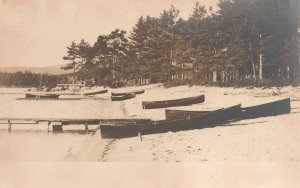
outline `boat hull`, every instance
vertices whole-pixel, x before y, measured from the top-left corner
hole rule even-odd
[[[242,118],[245,119],[250,119],[262,117],[273,116],[283,114],[290,113],[291,109],[290,100],[290,98],[286,98],[281,100],[275,101],[268,103],[263,104],[249,107],[246,107],[242,109]]]
[[[104,90],[92,92],[88,92],[83,94],[84,95],[93,95],[106,93],[109,91],[106,89]]]
[[[183,118],[187,118],[189,116],[193,116],[203,114],[203,115],[209,113],[213,111],[191,111],[181,110],[165,109],[165,115],[167,120],[170,119]]]
[[[131,99],[135,97],[135,94],[131,93],[127,94],[118,96],[111,96],[111,100],[114,101],[121,101]]]
[[[26,93],[25,96],[25,98],[31,99],[35,98],[44,99],[56,99],[61,95],[55,94],[32,94]]]
[[[136,90],[138,91],[134,91],[122,93],[116,93],[112,92],[111,95],[112,96],[119,96],[126,95],[131,93],[138,94],[142,94],[146,91],[142,90]]]
[[[115,124],[104,124],[100,123],[101,134],[102,138],[124,138],[128,137],[137,136],[139,132],[144,135],[150,134],[163,133],[171,131],[173,132],[185,130],[196,129],[216,126],[227,121],[237,119],[240,115],[241,111],[240,104],[232,107],[204,114],[199,114],[187,117],[184,117],[173,119],[154,121],[130,123],[124,124],[125,123]]]
[[[164,108],[169,107],[181,106],[185,106],[193,104],[203,103],[205,100],[205,99],[204,95],[200,95],[198,96],[190,97],[186,98],[170,100],[160,101],[143,101],[142,104],[143,108],[146,109]]]
[[[138,135],[138,131],[139,133],[141,130],[141,125],[146,125],[151,123],[152,121],[149,119],[130,119],[132,120],[126,119],[121,119],[117,120],[104,120],[100,121],[100,127],[101,137],[104,138],[120,138],[133,137]]]

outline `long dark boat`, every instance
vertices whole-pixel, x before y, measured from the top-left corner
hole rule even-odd
[[[238,119],[240,117],[241,109],[240,105],[236,105],[228,108],[220,109],[208,113],[200,114],[195,114],[185,117],[181,117],[173,119],[169,119],[156,121],[138,122],[130,123],[131,122],[123,123],[112,123],[114,122],[106,123],[100,122],[101,134],[102,138],[121,138],[132,137],[137,136],[139,132],[144,135],[149,134],[164,133],[164,132],[185,130],[202,128],[211,127],[219,125],[230,120]]]
[[[242,118],[245,119],[250,119],[262,117],[272,116],[289,113],[291,112],[290,99],[291,98],[286,98],[284,99],[275,101],[263,104],[247,107],[242,108]]]
[[[216,110],[205,110],[197,111],[185,110],[169,109],[165,109],[165,114],[167,121],[168,119],[185,118],[189,116],[192,116],[204,114],[210,113]]]
[[[83,95],[93,95],[106,93],[109,91],[107,89],[103,89],[105,90],[96,91],[83,93]]]
[[[148,109],[163,108],[170,107],[181,106],[185,106],[193,104],[202,103],[206,100],[205,99],[204,95],[200,95],[196,96],[185,98],[169,100],[159,101],[143,101],[142,103],[143,109]]]
[[[133,93],[137,95],[138,94],[142,94],[146,91],[144,90],[133,90],[135,91],[125,92],[117,92],[119,93],[113,92],[110,94],[113,96],[120,96],[125,95],[131,93]]]
[[[229,106],[231,107],[212,109],[202,110],[187,110],[169,109],[165,109],[165,115],[167,120],[169,119],[186,118],[194,116],[201,115],[210,114],[214,116],[214,119],[216,119],[216,121],[222,121],[225,117],[226,119],[239,118],[241,115],[241,111],[236,111],[236,108],[240,108],[241,106],[241,104],[235,104],[237,105]],[[225,112],[226,114],[223,113]],[[233,113],[236,112],[238,113]]]
[[[26,93],[25,96],[25,98],[30,99],[56,99],[61,95],[57,94],[34,94]]]
[[[121,101],[133,98],[135,97],[135,94],[133,93],[127,93],[127,94],[115,96],[111,96],[111,100],[114,101]]]

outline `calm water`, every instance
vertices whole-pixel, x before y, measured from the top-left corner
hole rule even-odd
[[[136,108],[142,108],[139,105],[137,100],[133,100],[120,102],[111,102],[109,97],[110,93],[102,95],[98,95],[104,98],[100,100],[37,100],[16,100],[16,98],[24,98],[24,94],[0,94],[0,117],[11,117],[18,118],[22,117],[33,118],[124,118],[130,116],[128,106],[136,106]],[[0,88],[0,93],[13,93],[24,92],[24,89],[15,89],[17,88],[10,89],[4,88]],[[67,97],[66,95],[61,97]]]

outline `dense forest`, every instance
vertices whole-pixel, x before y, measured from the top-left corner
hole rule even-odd
[[[20,71],[15,73],[0,72],[0,86],[7,87],[41,87],[43,86],[51,88],[56,86],[57,82],[57,75],[39,74],[33,73],[29,71],[22,72]]]
[[[172,6],[167,10],[163,10],[159,17],[148,16],[139,18],[135,25],[129,33],[123,30],[117,29],[106,35],[99,35],[92,45],[84,39],[78,42],[74,41],[68,45],[66,54],[63,58],[67,64],[62,68],[66,70],[74,70],[74,73],[65,77],[72,77],[85,83],[110,86],[139,85],[153,83],[164,83],[168,85],[191,84],[213,84],[229,86],[235,85],[294,84],[299,84],[300,76],[299,51],[300,6],[298,0],[219,0],[217,11],[196,2],[187,20],[180,17],[180,10]],[[38,87],[43,79],[43,85],[54,87],[57,81],[57,76],[35,74],[30,72],[2,73],[0,75],[0,86],[29,87]]]
[[[270,80],[274,82],[279,81],[292,81],[299,76],[299,14],[299,4],[297,0],[220,0],[218,4],[219,10],[215,11],[210,7],[205,7],[196,2],[188,19],[181,18],[179,10],[172,6],[167,10],[163,10],[159,17],[140,17],[128,36],[124,30],[116,29],[107,35],[99,35],[95,43],[90,45],[84,38],[78,43],[74,41],[67,47],[67,54],[63,59],[69,62],[63,69],[74,69],[74,74],[85,80],[94,79],[96,84],[115,85],[134,85],[163,82],[177,84],[187,83],[198,84],[221,83],[236,83],[243,82],[256,83]]]

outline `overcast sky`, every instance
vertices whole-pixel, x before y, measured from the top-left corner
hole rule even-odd
[[[218,0],[0,0],[0,67],[9,66],[42,66],[55,65],[65,63],[62,58],[66,53],[66,47],[73,40],[78,41],[83,38],[92,43],[96,41],[98,35],[107,34],[116,28],[124,29],[128,32],[132,29],[138,18],[143,15],[159,16],[162,11],[169,8],[173,4],[176,8],[180,9],[180,16],[186,18],[191,14],[192,8],[196,1],[208,7],[211,5],[216,9]]]

